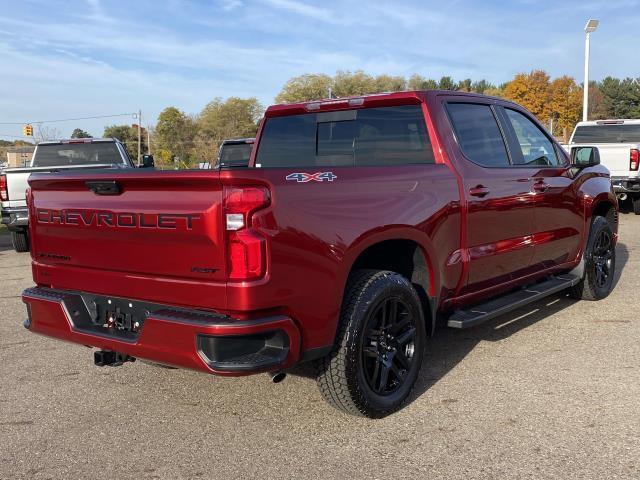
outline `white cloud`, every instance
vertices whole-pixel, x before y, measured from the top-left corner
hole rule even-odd
[[[222,0],[222,6],[221,8],[225,11],[231,11],[243,6],[243,5],[242,1],[238,0]]]
[[[274,7],[288,12],[318,20],[329,22],[337,22],[335,16],[328,10],[310,5],[294,0],[266,0],[267,3]]]
[[[515,72],[541,68],[553,75],[569,74],[581,78],[584,19],[589,16],[580,3],[494,6],[462,0],[444,1],[436,7],[420,0],[404,2],[387,0],[370,1],[364,7],[361,0],[325,0],[321,3],[310,0],[219,0],[209,3],[174,0],[157,4],[144,0],[132,4],[86,0],[80,9],[61,2],[31,13],[12,6],[10,14],[0,17],[0,54],[3,64],[13,67],[0,76],[0,92],[12,92],[2,98],[3,118],[79,116],[142,109],[149,119],[170,104],[194,114],[215,96],[256,96],[265,104],[270,103],[286,80],[295,75],[362,69],[373,74],[385,73],[408,76],[415,72],[431,77],[484,78],[497,83],[508,80]],[[635,25],[640,22],[634,0],[586,0],[591,5],[597,5],[601,25],[592,42],[592,77],[639,75],[630,59],[636,55]],[[89,132],[96,133],[100,128],[88,125]]]

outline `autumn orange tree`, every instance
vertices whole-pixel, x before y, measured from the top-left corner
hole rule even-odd
[[[576,84],[573,78],[565,75],[554,79],[549,86],[549,113],[554,122],[554,131],[558,132],[562,132],[563,136],[567,137],[567,132],[571,130],[580,119],[582,107],[582,88]]]
[[[541,70],[535,70],[529,73],[520,73],[515,76],[513,80],[506,85],[503,93],[504,97],[517,103],[523,106],[533,113],[537,118],[546,123],[551,116],[550,101],[550,78],[548,74]]]

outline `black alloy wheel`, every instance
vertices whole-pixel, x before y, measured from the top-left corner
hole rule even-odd
[[[425,322],[421,300],[414,285],[402,275],[393,271],[362,269],[350,274],[344,296],[335,344],[330,354],[316,362],[318,385],[323,396],[331,405],[347,413],[372,418],[380,418],[388,415],[399,409],[410,396],[419,374],[423,359],[426,339]]]
[[[612,272],[613,252],[613,244],[611,232],[606,230],[599,231],[595,240],[592,254],[594,273],[594,282],[596,287],[600,289],[605,287],[609,279]]]
[[[375,393],[382,396],[394,393],[404,384],[415,354],[416,319],[407,305],[399,297],[391,297],[383,300],[369,318],[366,326],[361,353],[361,359],[368,386]]]

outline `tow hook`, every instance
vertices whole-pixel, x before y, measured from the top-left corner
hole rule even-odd
[[[282,382],[286,377],[286,373],[282,371],[276,371],[274,372],[268,372],[267,374],[271,382],[275,384]]]
[[[113,367],[122,365],[126,362],[134,362],[136,358],[122,353],[104,350],[99,350],[94,352],[94,364],[101,367],[104,366],[111,366]]]

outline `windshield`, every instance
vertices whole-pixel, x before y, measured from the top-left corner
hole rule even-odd
[[[99,142],[94,143],[38,145],[33,162],[33,167],[43,167],[73,165],[110,164],[120,164],[124,163],[120,153],[115,143],[111,142]]]
[[[575,131],[572,141],[574,143],[625,143],[629,142],[636,143],[640,143],[640,124],[612,124],[610,125],[604,124],[602,125],[590,125],[578,126]]]
[[[253,144],[249,143],[244,143],[240,144],[226,144],[222,145],[220,152],[219,166],[222,168],[247,167],[249,162]]]

